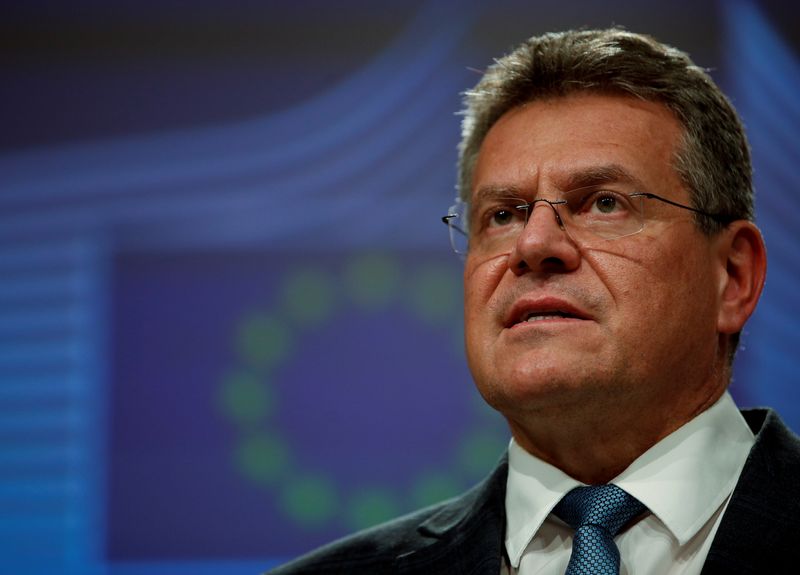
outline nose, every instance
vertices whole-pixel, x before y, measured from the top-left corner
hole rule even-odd
[[[509,267],[517,276],[532,272],[551,273],[565,273],[576,269],[580,263],[581,255],[577,245],[569,236],[563,225],[554,205],[543,200],[532,203],[530,209],[528,221],[518,237],[509,256]]]

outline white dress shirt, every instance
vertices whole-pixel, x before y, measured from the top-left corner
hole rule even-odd
[[[611,481],[644,503],[651,513],[615,538],[621,557],[620,574],[699,574],[727,503],[754,442],[754,437],[727,391],[714,405],[646,451],[623,472]],[[507,526],[505,544],[509,563],[502,571],[513,575],[550,574],[564,575],[571,551],[573,530],[550,512],[566,492],[582,484],[555,467],[529,454],[512,439],[509,448],[509,468],[506,499]]]

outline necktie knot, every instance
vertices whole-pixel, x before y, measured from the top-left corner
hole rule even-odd
[[[554,514],[571,526],[575,531],[573,542],[573,549],[566,575],[618,574],[620,562],[619,552],[613,540],[614,536],[628,523],[646,510],[646,506],[616,485],[602,485],[578,487],[566,494],[553,510]]]
[[[594,525],[605,528],[614,536],[632,519],[646,510],[645,506],[635,498],[617,486],[612,484],[578,487],[567,493],[553,510],[556,515],[575,529],[585,525]]]

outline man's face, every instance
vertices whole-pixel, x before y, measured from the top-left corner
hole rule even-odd
[[[523,231],[506,249],[494,254],[471,249],[465,264],[465,323],[468,363],[482,395],[510,419],[555,410],[587,409],[656,410],[681,418],[708,400],[718,354],[717,313],[724,265],[715,254],[714,240],[699,232],[690,212],[652,200],[644,200],[646,224],[641,232],[612,240],[580,237],[560,228],[550,206],[537,202]],[[484,141],[474,170],[471,205],[476,205],[488,194],[555,200],[557,193],[590,183],[655,194],[686,205],[692,203],[672,165],[681,133],[680,124],[664,106],[627,97],[600,95],[576,95],[530,103],[507,112],[492,128]]]

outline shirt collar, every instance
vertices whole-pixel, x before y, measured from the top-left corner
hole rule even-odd
[[[565,493],[582,484],[557,468],[530,454],[517,444],[512,437],[508,451],[508,474],[506,496],[506,549],[511,565],[518,567],[524,551],[549,514]]]
[[[727,391],[714,405],[646,451],[612,481],[646,505],[683,546],[701,528],[732,492],[754,440],[753,435]],[[528,453],[512,439],[509,446],[509,468],[506,499],[506,515],[507,519],[506,548],[511,565],[518,565],[523,552],[553,508],[568,491],[582,484],[562,471]]]

